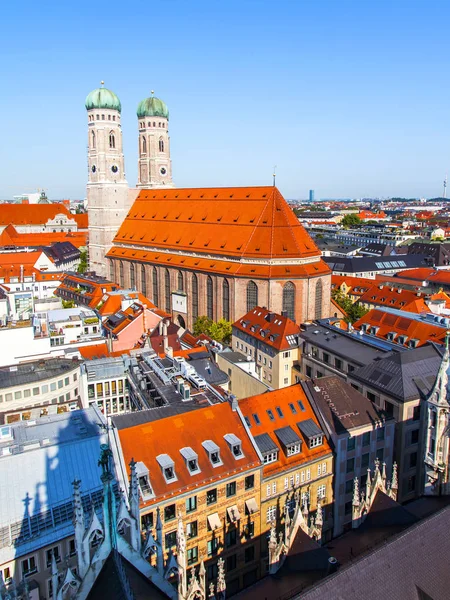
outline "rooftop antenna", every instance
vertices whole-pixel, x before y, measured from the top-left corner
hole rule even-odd
[[[273,171],[273,184],[274,188],[276,184],[276,170],[277,166],[275,165],[274,164]]]
[[[446,174],[443,184],[443,198],[446,198],[446,194],[447,180],[447,176]]]

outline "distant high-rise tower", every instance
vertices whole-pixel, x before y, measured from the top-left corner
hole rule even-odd
[[[170,156],[170,141],[168,128],[169,112],[165,103],[154,96],[152,91],[152,96],[141,101],[138,106],[137,113],[139,134],[138,188],[155,188],[174,187],[172,180],[172,168]]]
[[[125,178],[124,157],[122,143],[122,133],[120,121],[121,115],[121,104],[119,98],[111,91],[103,87],[102,81],[102,87],[93,91],[87,96],[85,104],[88,117],[88,175],[87,194],[89,221],[89,261],[90,269],[103,276],[107,276],[106,261],[105,256],[112,244],[113,239],[128,212],[129,205],[128,196],[128,184]]]
[[[310,202],[314,202],[314,190],[309,190],[309,200]]]

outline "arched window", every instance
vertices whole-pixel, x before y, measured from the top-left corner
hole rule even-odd
[[[223,318],[227,320],[228,321],[230,320],[229,291],[229,285],[228,281],[225,279],[223,280],[222,293],[223,314]]]
[[[111,118],[111,115],[108,115],[108,119],[110,122]]]
[[[133,263],[130,263],[130,287],[133,289],[135,289],[135,267]]]
[[[115,279],[115,264],[113,260],[113,259],[110,258],[109,261],[109,274],[110,278],[114,283]]]
[[[147,142],[145,136],[143,136],[142,139],[142,153],[146,154],[147,152]]]
[[[157,126],[156,125],[155,121],[154,123],[153,121],[153,127]]]
[[[184,291],[184,284],[183,273],[180,271],[178,271],[178,286],[177,286],[179,291]]]
[[[192,322],[194,323],[195,321],[198,317],[198,282],[196,274],[192,274]]]
[[[160,138],[159,141],[159,150],[160,152],[164,152],[164,142],[162,138]]]
[[[105,121],[105,116],[103,113],[101,117],[103,121],[104,119]]]
[[[124,282],[124,268],[123,263],[124,262],[120,261],[119,266],[119,283],[121,288],[123,288],[125,287]]]
[[[158,278],[158,273],[156,267],[153,267],[152,276],[153,297],[153,303],[157,306],[159,306],[159,299]]]
[[[145,265],[142,264],[141,267],[141,291],[145,296],[146,294],[146,270]]]
[[[258,289],[257,284],[253,281],[249,281],[248,285],[247,286],[247,312],[251,311],[256,306],[258,305]]]
[[[151,127],[151,122],[148,122],[148,127]]]
[[[92,148],[95,149],[96,147],[96,138],[95,133],[93,130],[91,133],[92,144]]]
[[[319,279],[316,284],[315,289],[315,319],[320,319],[322,316],[322,303],[323,291],[322,280]]]
[[[293,283],[289,281],[285,284],[283,288],[282,309],[283,313],[291,320],[295,320],[295,287]]]
[[[212,319],[213,319],[213,306],[214,300],[213,287],[213,283],[212,279],[209,275],[207,281],[207,312],[207,316]]]
[[[167,268],[165,271],[165,309],[167,312],[171,312],[170,283],[170,274]]]
[[[109,147],[112,149],[116,148],[115,147],[115,137],[113,132],[110,132],[109,137]]]

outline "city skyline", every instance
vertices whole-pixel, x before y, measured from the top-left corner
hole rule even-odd
[[[276,10],[266,1],[229,4],[215,7],[200,1],[188,6],[176,0],[165,3],[167,15],[148,15],[141,2],[130,10],[113,1],[101,13],[101,28],[88,3],[80,2],[78,14],[70,14],[68,7],[36,6],[26,1],[20,15],[9,5],[5,9],[0,45],[4,88],[11,91],[0,98],[0,109],[3,117],[1,159],[0,197],[5,199],[45,187],[50,198],[82,198],[86,196],[87,168],[86,164],[87,122],[83,99],[103,80],[121,99],[126,173],[129,185],[135,187],[137,179],[137,104],[153,90],[169,107],[174,182],[179,187],[266,185],[272,182],[273,165],[277,165],[277,186],[286,198],[306,198],[311,188],[318,197],[375,197],[379,196],[434,197],[442,195],[442,183],[450,165],[448,145],[450,123],[446,99],[449,85],[445,76],[449,44],[444,28],[450,8],[446,3],[379,2],[375,8],[355,2],[283,3]]]

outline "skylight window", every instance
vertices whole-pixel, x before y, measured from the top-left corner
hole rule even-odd
[[[280,407],[278,405],[276,408],[276,411],[279,417],[282,418],[284,417],[284,415]]]
[[[245,419],[245,421],[248,427],[251,428],[251,426],[252,426],[249,418],[248,417],[244,417]]]
[[[260,425],[261,423],[261,422],[258,415],[255,413],[252,415],[256,425]]]
[[[297,402],[301,411],[305,411],[305,408],[301,400],[298,400]]]
[[[293,403],[289,403],[289,406],[293,414],[297,414],[297,411]]]
[[[267,413],[268,415],[270,420],[273,421],[275,420],[274,414],[273,414],[272,410],[268,409],[267,408]]]

